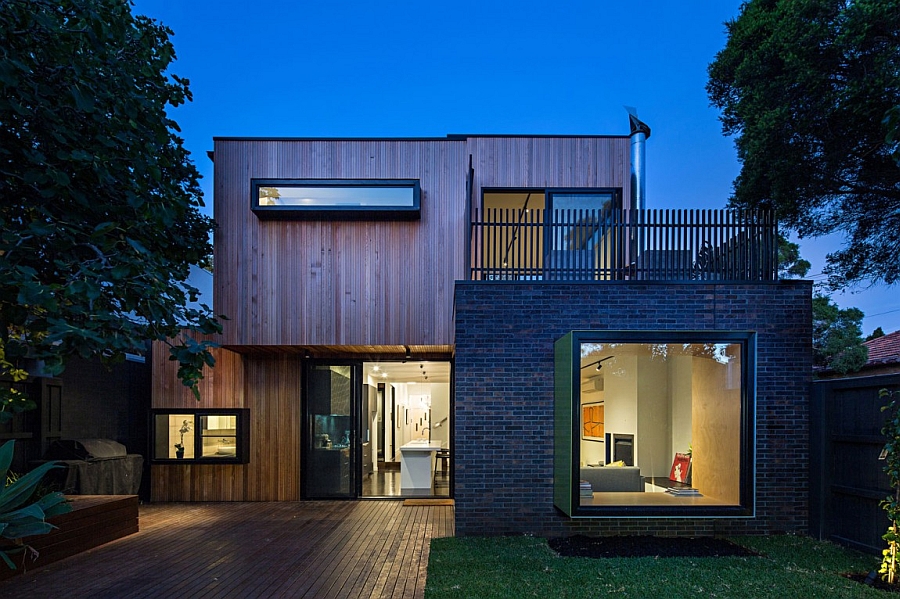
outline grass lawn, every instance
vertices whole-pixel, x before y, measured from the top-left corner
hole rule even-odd
[[[842,548],[833,544],[795,536],[771,536],[767,537],[731,537],[732,541],[760,553],[758,557],[671,558],[629,558],[599,559],[558,557],[549,547],[545,539],[530,537],[466,538],[442,538],[432,540],[425,597],[429,599],[462,598],[471,599],[539,597],[543,599],[617,597],[672,599],[683,598],[797,598],[890,597],[894,596],[839,576],[845,572],[866,572],[876,567],[878,558]]]

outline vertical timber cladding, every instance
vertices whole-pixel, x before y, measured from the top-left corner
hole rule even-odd
[[[481,210],[482,188],[621,188],[623,205],[629,206],[631,195],[629,180],[630,158],[630,139],[626,136],[550,137],[485,137],[468,138],[468,151],[473,157],[473,166],[475,174],[474,209]]]
[[[168,347],[156,342],[153,348],[153,408],[224,408],[241,407],[250,409],[250,462],[246,464],[151,464],[151,501],[299,501],[299,482],[298,477],[300,458],[299,438],[300,408],[299,396],[301,371],[299,357],[295,355],[243,355],[224,349],[213,349],[217,366],[203,369],[205,377],[200,385],[201,400],[198,404],[188,389],[176,379],[177,363],[168,360]]]
[[[215,235],[214,312],[228,315],[223,342],[228,345],[451,345],[453,281],[464,278],[466,173],[468,165],[465,140],[261,140],[215,139],[215,217],[219,226]],[[418,179],[422,188],[420,221],[261,221],[250,211],[251,180],[255,178],[306,179]]]

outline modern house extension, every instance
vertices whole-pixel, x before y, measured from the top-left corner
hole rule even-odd
[[[179,384],[163,347],[154,348],[152,495],[154,501],[281,501],[381,497],[453,497],[457,534],[733,534],[807,530],[808,400],[811,365],[811,283],[777,280],[777,233],[773,215],[753,212],[648,209],[641,170],[648,127],[633,118],[631,135],[595,136],[450,135],[441,139],[214,139],[215,241],[214,312],[227,315],[214,369],[208,370],[199,404]]]

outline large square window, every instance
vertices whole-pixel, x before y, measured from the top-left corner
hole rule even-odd
[[[754,363],[755,337],[752,332],[601,332],[578,331],[566,335],[556,343],[555,504],[570,517],[673,516],[753,516]]]

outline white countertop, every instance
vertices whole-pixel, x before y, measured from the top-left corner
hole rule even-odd
[[[439,441],[429,441],[415,440],[405,444],[400,447],[400,451],[414,451],[431,452],[440,450],[443,444]]]

